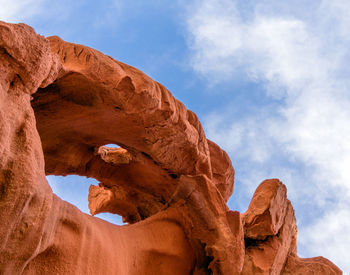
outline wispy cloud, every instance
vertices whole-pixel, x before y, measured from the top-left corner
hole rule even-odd
[[[124,0],[109,0],[101,2],[78,0],[73,1],[67,0],[56,1],[44,0],[24,0],[18,1],[0,0],[0,20],[12,23],[25,23],[44,33],[41,34],[47,35],[46,32],[50,35],[56,34],[71,34],[76,37],[80,36],[80,32],[84,32],[87,30],[112,30],[117,27],[119,21],[122,16],[122,12],[124,4]]]
[[[350,84],[348,79],[350,55],[350,2],[335,0],[325,0],[319,3],[313,2],[289,1],[277,4],[272,1],[264,1],[257,5],[248,0],[245,6],[237,1],[195,1],[188,14],[189,43],[192,50],[192,67],[208,80],[210,86],[220,82],[228,82],[239,75],[246,81],[252,81],[261,85],[269,98],[279,101],[274,110],[268,106],[261,106],[249,114],[242,115],[239,120],[232,120],[229,111],[209,115],[205,124],[208,136],[216,141],[229,151],[234,162],[238,158],[244,167],[239,176],[250,178],[252,173],[265,174],[257,171],[265,169],[269,175],[276,172],[284,178],[297,210],[299,205],[305,205],[305,200],[310,200],[308,204],[319,210],[310,223],[299,225],[302,254],[311,256],[321,250],[323,255],[330,258],[343,268],[350,271],[350,264],[345,260],[343,250],[350,246],[350,240],[339,237],[335,238],[332,234],[350,232],[350,224],[344,221],[350,214],[350,207],[343,202],[350,200]],[[247,186],[259,183],[240,179]],[[333,242],[327,250],[323,245],[329,241]],[[277,168],[284,172],[279,174]],[[298,213],[301,219],[304,214]],[[321,225],[324,230],[319,230]]]
[[[45,0],[23,0],[19,1],[5,0],[0,0],[0,20],[13,23],[21,22],[38,14],[43,11],[42,10],[42,4],[43,4]]]

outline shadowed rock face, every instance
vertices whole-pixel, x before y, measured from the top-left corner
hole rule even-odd
[[[57,37],[44,38],[25,25],[0,23],[0,225],[0,274],[310,274],[341,274],[340,270],[325,258],[299,259],[296,254],[296,239],[297,231],[293,208],[287,199],[285,186],[277,180],[267,180],[259,186],[246,213],[229,210],[226,203],[233,190],[234,170],[226,153],[212,141],[207,140],[197,116],[170,94],[167,89],[138,70],[90,48],[66,42]],[[44,175],[67,175],[71,174],[92,177],[100,182],[98,186],[90,186],[88,201],[91,214],[107,212],[121,215],[128,225],[117,226],[85,214],[53,194]],[[108,148],[105,144],[117,144],[121,148]]]

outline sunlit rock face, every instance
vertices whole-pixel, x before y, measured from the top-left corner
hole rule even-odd
[[[0,274],[224,274],[341,274],[340,270],[329,261],[321,257],[300,260],[296,253],[297,231],[293,208],[287,198],[286,187],[276,179],[264,181],[258,188],[247,211],[243,214],[228,209],[226,203],[233,191],[234,170],[227,154],[215,143],[206,139],[202,126],[195,114],[174,98],[167,89],[138,70],[90,48],[66,42],[57,37],[45,38],[36,34],[32,28],[23,24],[9,24],[0,22],[0,267]],[[120,214],[128,225],[118,226],[86,214],[54,195],[46,180],[45,175],[78,175],[95,178],[100,182],[98,186],[90,186],[89,207],[92,215],[103,212]],[[105,144],[117,144],[121,148],[108,148]]]

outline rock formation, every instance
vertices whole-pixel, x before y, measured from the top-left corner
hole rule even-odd
[[[163,86],[136,69],[90,48],[66,42],[57,37],[45,38],[36,34],[32,28],[23,24],[9,24],[0,22],[0,267],[0,274],[244,274],[342,274],[335,265],[323,258],[299,259],[296,253],[297,231],[293,208],[287,198],[285,186],[277,180],[265,180],[258,188],[246,213],[229,210],[226,203],[233,191],[234,169],[226,153],[217,145],[206,138],[198,118],[180,102]],[[85,214],[53,194],[44,175],[68,175],[72,174],[95,178],[101,183],[90,187],[89,204],[91,213],[109,212],[121,215],[128,225],[118,226]],[[108,148],[105,144],[117,144],[121,148]]]

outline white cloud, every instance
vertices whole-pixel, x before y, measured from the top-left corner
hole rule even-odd
[[[346,219],[350,213],[350,207],[341,203],[350,199],[350,84],[348,78],[350,55],[350,5],[349,1],[325,0],[320,3],[307,6],[304,2],[292,1],[276,4],[272,1],[263,1],[263,4],[255,5],[248,1],[251,13],[243,12],[242,5],[239,1],[207,1],[194,2],[189,10],[188,19],[189,40],[193,55],[192,63],[193,69],[208,79],[210,84],[229,80],[239,75],[245,77],[246,81],[253,81],[262,84],[268,97],[280,100],[277,110],[271,110],[269,105],[233,121],[229,113],[211,114],[205,124],[208,136],[217,142],[230,152],[233,160],[237,159],[244,164],[241,175],[249,178],[260,169],[266,169],[269,175],[279,169],[283,171],[290,193],[293,197],[295,206],[304,205],[306,200],[320,210],[316,219],[309,224],[302,224],[301,232],[312,232],[299,236],[303,254],[310,256],[317,250],[322,251],[322,245],[331,240],[332,244],[323,254],[345,269],[350,271],[350,264],[344,261],[344,252],[350,245],[350,239],[331,236],[332,226],[336,226],[341,233],[350,232],[350,224],[345,222],[336,223],[337,219]],[[327,229],[319,231],[320,224]],[[292,175],[296,170],[301,176]],[[295,8],[295,3],[299,3],[299,8]],[[313,233],[314,239],[309,238]]]
[[[348,240],[350,224],[350,212],[348,209],[348,205],[340,203],[336,211],[330,211],[321,219],[316,222],[314,226],[301,230],[299,234],[306,236],[301,241],[302,244],[308,246],[312,255],[324,256],[333,259],[337,259],[337,263],[339,266],[344,267],[345,274],[348,274],[348,265],[349,265],[347,240]],[[343,241],[345,244],[341,245]]]
[[[271,149],[275,146],[270,139],[266,139],[263,132],[268,129],[269,126],[263,121],[259,121],[259,117],[254,120],[252,117],[245,118],[241,121],[235,121],[228,125],[223,125],[228,118],[216,113],[212,113],[206,117],[205,124],[207,136],[214,140],[229,152],[235,153],[235,157],[244,158],[250,157],[253,162],[263,163],[270,159],[271,155]],[[245,146],[249,144],[249,147]]]
[[[74,40],[82,30],[91,29],[104,29],[108,28],[112,29],[118,26],[119,21],[122,16],[122,11],[124,7],[124,0],[110,0],[99,3],[91,1],[77,0],[73,1],[67,0],[56,1],[44,0],[0,0],[0,20],[12,23],[25,23],[30,25],[35,28],[40,27],[41,31],[47,32],[51,35],[66,34],[74,33]],[[60,33],[52,33],[53,28]]]
[[[13,23],[23,22],[24,20],[34,16],[42,12],[42,5],[45,0],[0,0],[0,20]]]

